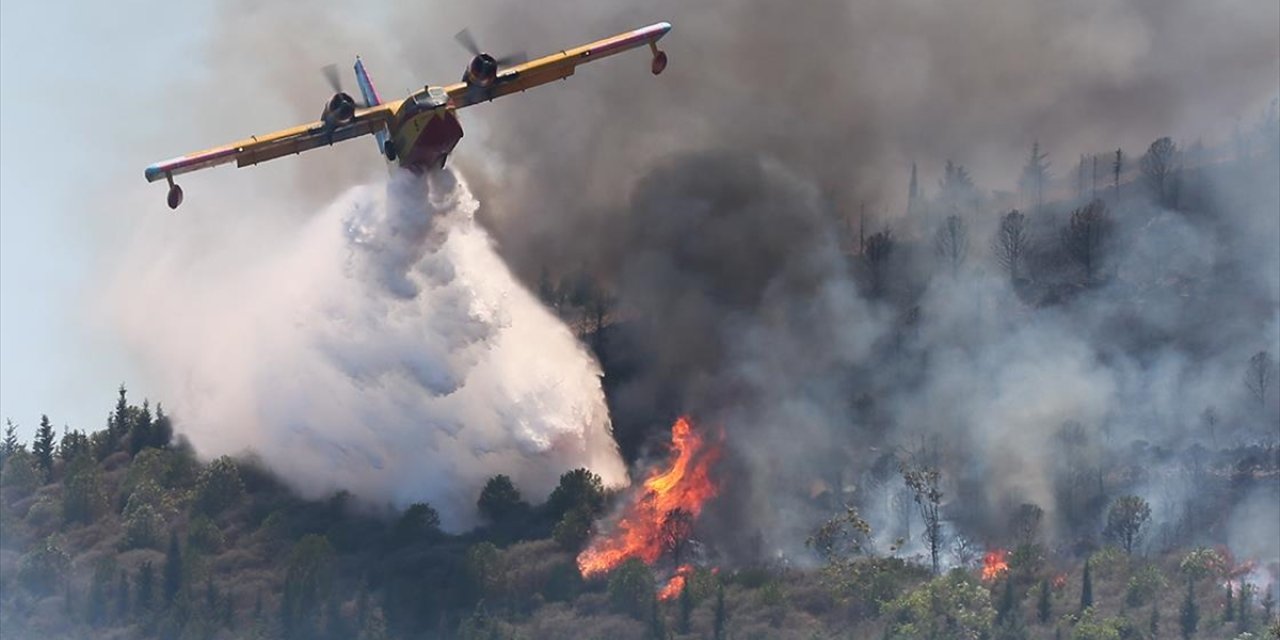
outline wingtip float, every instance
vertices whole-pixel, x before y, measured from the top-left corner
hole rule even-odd
[[[357,57],[354,68],[363,103],[343,91],[334,73],[329,75],[335,94],[327,101],[318,121],[159,162],[145,168],[147,182],[165,181],[169,184],[167,203],[174,210],[183,202],[183,189],[174,182],[174,176],[233,162],[240,168],[366,135],[374,135],[379,152],[388,160],[417,173],[442,167],[463,134],[456,110],[569,77],[579,65],[647,45],[651,53],[651,73],[658,75],[667,67],[667,54],[656,45],[673,27],[669,22],[661,22],[529,61],[505,66],[504,61],[480,50],[465,30],[457,36],[472,49],[473,57],[459,82],[444,86],[427,86],[404,98],[383,104],[361,60]]]

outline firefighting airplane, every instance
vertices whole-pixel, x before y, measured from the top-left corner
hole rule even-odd
[[[481,50],[465,28],[455,38],[474,55],[460,82],[446,86],[427,86],[403,99],[383,103],[358,56],[353,67],[364,104],[343,92],[331,67],[328,74],[335,93],[326,103],[319,121],[156,163],[144,170],[148,183],[166,179],[169,185],[167,203],[174,210],[183,202],[183,191],[174,181],[174,176],[232,162],[240,168],[369,134],[374,136],[381,154],[416,173],[441,167],[463,134],[455,110],[572,76],[577,66],[647,44],[652,54],[651,70],[656,76],[666,68],[668,58],[656,43],[672,29],[670,23],[662,22],[522,63],[517,55],[499,59]]]

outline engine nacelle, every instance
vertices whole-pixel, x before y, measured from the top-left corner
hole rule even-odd
[[[355,100],[349,95],[342,92],[338,92],[326,103],[320,119],[330,126],[349,122],[354,119],[356,106]]]
[[[492,85],[496,79],[499,64],[494,57],[486,53],[480,53],[473,58],[463,75],[462,80],[472,86],[486,88]]]

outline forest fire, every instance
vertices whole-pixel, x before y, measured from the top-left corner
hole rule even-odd
[[[682,592],[693,570],[693,566],[688,564],[682,564],[678,568],[675,574],[659,592],[657,596],[659,600],[664,601],[674,598]]]
[[[990,582],[995,580],[1008,571],[1008,551],[998,548],[987,552],[984,556],[982,572],[982,580]]]
[[[689,534],[693,519],[698,516],[707,500],[717,495],[717,487],[709,476],[710,467],[718,460],[720,452],[717,446],[708,444],[694,429],[688,418],[680,417],[672,427],[672,445],[673,457],[668,468],[653,470],[643,484],[643,490],[633,495],[612,531],[595,539],[576,559],[582,576],[589,577],[611,570],[628,558],[638,558],[647,564],[653,564],[667,551],[679,551]],[[689,565],[682,565],[663,591],[664,597],[672,597],[680,592]]]

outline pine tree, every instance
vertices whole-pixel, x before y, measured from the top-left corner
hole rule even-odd
[[[1235,611],[1235,606],[1233,596],[1233,585],[1228,581],[1226,588],[1226,596],[1223,620],[1229,622],[1234,619]]]
[[[164,582],[163,587],[164,604],[167,606],[173,603],[175,598],[182,587],[183,577],[182,555],[176,530],[171,530],[169,546],[166,555],[163,571]]]
[[[131,455],[135,455],[147,446],[151,446],[154,440],[153,424],[148,401],[144,399],[141,411],[136,413],[128,434],[128,448]]]
[[[1038,605],[1038,619],[1041,624],[1048,623],[1052,614],[1051,589],[1049,580],[1045,579],[1041,581]]]
[[[1081,595],[1080,610],[1083,611],[1093,605],[1093,598],[1091,572],[1091,565],[1089,560],[1086,560],[1083,574]]]
[[[168,447],[173,437],[173,428],[171,419],[164,412],[161,404],[157,403],[155,420],[151,428],[151,437],[147,446],[162,449]]]
[[[6,418],[6,426],[3,441],[0,441],[0,468],[2,468],[5,461],[18,450],[20,446],[16,434],[16,425],[10,420]]]
[[[1189,577],[1187,593],[1180,611],[1180,620],[1181,630],[1183,638],[1191,638],[1195,633],[1197,629],[1199,620],[1199,614],[1194,596],[1194,580]]]
[[[1159,638],[1160,618],[1159,607],[1158,602],[1153,604],[1149,624],[1149,630],[1152,638]]]
[[[129,410],[127,399],[127,391],[123,382],[118,389],[118,397],[114,412],[109,418],[107,431],[109,448],[114,449],[127,435],[130,429]]]
[[[53,468],[55,445],[55,433],[47,415],[43,415],[33,445],[33,449],[38,465],[44,472],[45,482],[53,482]]]

